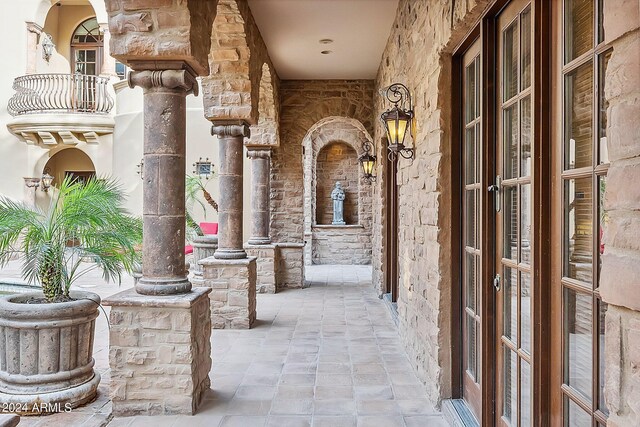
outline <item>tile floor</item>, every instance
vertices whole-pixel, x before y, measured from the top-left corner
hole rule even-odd
[[[250,330],[213,330],[212,335],[212,387],[196,416],[139,417],[113,418],[108,427],[176,426],[239,427],[352,427],[378,426],[435,427],[449,425],[426,399],[423,387],[415,375],[400,342],[397,330],[383,302],[377,298],[371,286],[371,268],[366,266],[315,266],[307,268],[307,289],[285,291],[274,295],[258,294],[258,323]],[[106,422],[111,408],[105,393],[108,383],[107,343],[96,340],[96,365],[103,375],[99,399],[93,405],[70,413],[38,418],[24,418],[19,426],[101,426]],[[98,330],[97,337],[106,335],[106,322]]]

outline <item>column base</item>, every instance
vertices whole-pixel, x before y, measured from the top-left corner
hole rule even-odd
[[[278,251],[276,245],[267,245],[263,244],[259,245],[255,245],[249,242],[244,246],[249,256],[257,258],[257,270],[256,293],[264,293],[273,294],[277,292],[276,275],[276,269],[278,265]]]
[[[213,289],[209,295],[211,311],[212,327],[216,329],[230,328],[235,329],[250,329],[256,318],[256,295],[257,261],[255,257],[250,257],[242,259],[218,259],[214,257],[209,257],[199,262],[203,269],[203,287]]]
[[[247,242],[247,244],[252,245],[269,245],[272,243],[270,237],[251,237]],[[245,245],[245,249],[247,249],[246,247]]]
[[[187,277],[181,278],[145,278],[143,275],[137,282],[135,286],[135,290],[138,294],[152,296],[164,296],[182,294],[190,292],[192,287],[191,283]],[[186,266],[186,270],[188,271],[189,266]]]
[[[210,386],[209,374],[211,365],[209,288],[195,288],[192,292],[178,295],[164,296],[143,296],[130,289],[112,296],[103,301],[103,305],[110,306],[110,343],[109,353],[111,372],[111,394],[113,416],[194,414],[201,401],[203,394]]]
[[[243,259],[247,259],[247,254],[244,249],[240,250],[240,249],[231,250],[225,249],[217,249],[214,254],[215,259],[226,260]]]
[[[203,286],[203,271],[202,267],[199,263],[200,261],[209,257],[213,256],[218,246],[218,235],[206,235],[197,237],[193,241],[193,264],[191,270],[192,275],[191,280],[193,286]]]
[[[304,243],[277,243],[279,254],[278,261],[278,265],[276,269],[276,275],[277,291],[289,288],[304,288]]]

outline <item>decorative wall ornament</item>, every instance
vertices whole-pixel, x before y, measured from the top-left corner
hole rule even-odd
[[[141,180],[144,179],[143,176],[143,170],[144,162],[144,158],[141,158],[140,163],[136,165],[136,169],[137,169],[136,173],[139,175]]]
[[[192,172],[193,174],[205,179],[210,179],[212,175],[213,171],[213,163],[209,161],[208,157],[203,160],[201,156],[198,161],[193,164],[194,169]]]

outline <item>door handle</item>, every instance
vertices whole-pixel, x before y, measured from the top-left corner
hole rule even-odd
[[[496,274],[496,275],[493,280],[493,285],[496,291],[500,291],[501,283],[501,278],[499,274]]]
[[[500,212],[501,208],[501,182],[502,180],[500,175],[496,176],[495,184],[488,187],[488,191],[494,193],[495,195],[495,208],[496,212]]]

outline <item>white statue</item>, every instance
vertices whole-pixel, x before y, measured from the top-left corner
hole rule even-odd
[[[331,196],[332,201],[333,199],[333,218],[332,225],[344,225],[346,224],[343,217],[345,195],[345,191],[341,188],[341,184],[339,181],[335,183],[335,187],[332,191]]]

